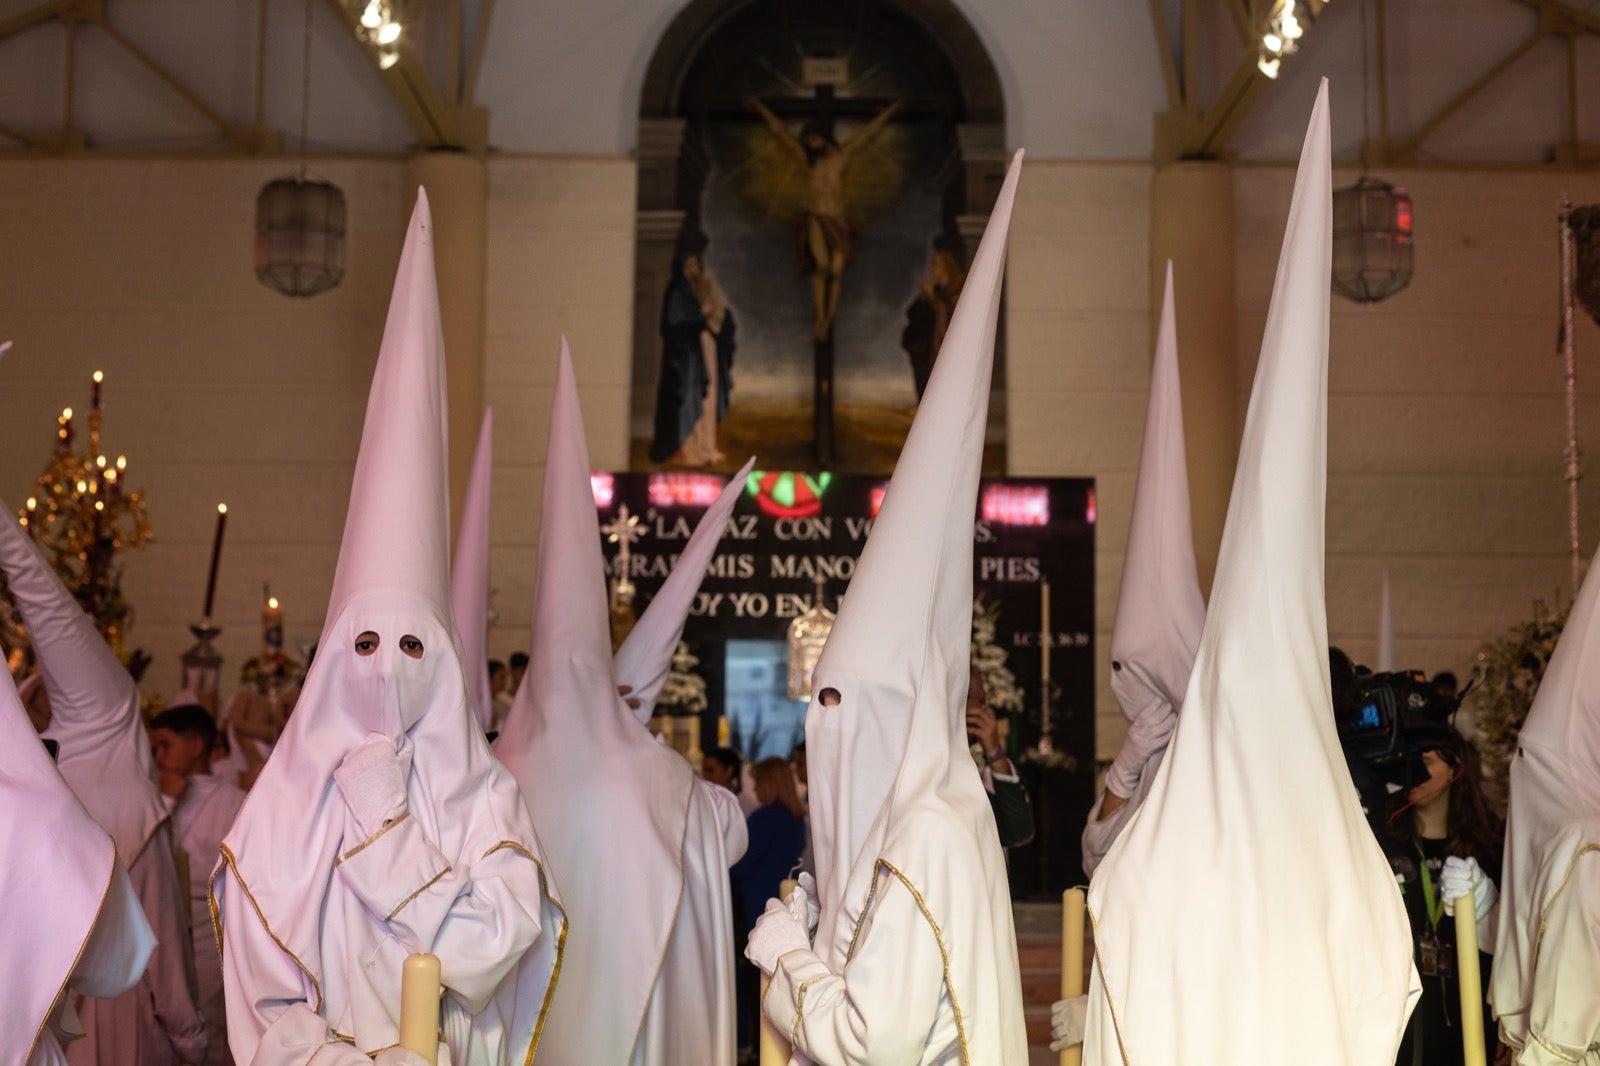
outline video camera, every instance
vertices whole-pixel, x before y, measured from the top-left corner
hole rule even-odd
[[[1353,774],[1407,789],[1428,777],[1422,761],[1422,752],[1453,746],[1451,721],[1466,693],[1454,697],[1441,694],[1434,689],[1420,670],[1357,676],[1335,704],[1339,738]]]

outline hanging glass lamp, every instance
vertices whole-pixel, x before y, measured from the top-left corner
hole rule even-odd
[[[263,187],[258,197],[253,266],[259,281],[288,296],[309,297],[336,287],[344,275],[346,207],[342,190],[329,183],[299,176],[276,179]]]
[[[1359,303],[1378,302],[1404,289],[1411,279],[1413,252],[1413,203],[1405,189],[1365,175],[1354,185],[1333,193],[1332,287],[1335,292]]]

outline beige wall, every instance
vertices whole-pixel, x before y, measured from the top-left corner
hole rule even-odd
[[[500,658],[527,646],[542,477],[558,346],[563,333],[569,340],[585,418],[591,462],[597,468],[623,469],[628,461],[628,424],[632,366],[632,316],[636,164],[625,157],[495,157],[490,168],[485,398],[496,408],[491,606],[497,617],[490,636],[491,653]]]
[[[311,300],[290,300],[259,285],[251,269],[255,195],[263,183],[292,169],[285,162],[120,160],[14,160],[0,164],[0,334],[16,343],[0,367],[5,418],[0,440],[0,495],[13,507],[23,503],[53,444],[54,419],[64,405],[85,412],[92,370],[105,371],[105,448],[129,455],[129,484],[146,490],[154,541],[126,559],[125,591],[137,612],[129,640],[156,657],[144,681],[147,693],[171,693],[179,684],[178,654],[193,642],[185,627],[200,619],[216,502],[228,502],[230,519],[215,612],[229,679],[259,644],[261,587],[266,580],[285,604],[290,641],[314,639],[320,627],[348,493],[350,471],[402,236],[401,165],[386,161],[318,161],[315,172],[344,188],[349,212],[346,278],[336,290]]]
[[[364,400],[401,237],[404,165],[396,160],[320,161],[316,169],[346,189],[350,210],[348,276],[338,290],[309,301],[288,300],[260,287],[249,270],[255,192],[281,162],[120,160],[7,160],[0,177],[0,335],[17,343],[0,368],[7,418],[0,439],[0,496],[19,504],[45,460],[60,407],[84,407],[91,370],[107,371],[107,448],[129,454],[133,483],[147,489],[157,541],[129,560],[125,587],[138,610],[132,641],[157,656],[145,688],[170,692],[201,605],[214,502],[232,508],[217,611],[229,676],[255,648],[260,584],[268,580],[287,606],[290,640],[316,636],[332,569]],[[1360,659],[1373,656],[1380,571],[1390,570],[1402,661],[1429,669],[1469,670],[1472,649],[1527,613],[1532,597],[1554,595],[1566,582],[1562,380],[1554,349],[1554,202],[1564,189],[1580,202],[1600,199],[1600,179],[1570,174],[1427,171],[1386,175],[1412,187],[1420,220],[1416,279],[1405,293],[1375,308],[1333,301],[1328,552],[1330,635]],[[1106,656],[1142,422],[1150,354],[1148,165],[1030,161],[1013,226],[1006,301],[1011,472],[1021,475],[1090,475],[1098,480],[1097,639],[1099,754],[1115,752],[1123,724],[1106,687]],[[537,529],[537,498],[558,335],[571,338],[596,467],[626,464],[635,164],[620,157],[527,157],[491,159],[484,388],[497,410],[494,537],[495,655],[525,646]],[[1246,401],[1293,176],[1289,167],[1240,167],[1236,180],[1240,411]],[[1580,370],[1586,445],[1600,455],[1600,388]],[[1600,501],[1585,487],[1586,551],[1600,534]],[[1580,358],[1600,350],[1600,332],[1580,314]]]

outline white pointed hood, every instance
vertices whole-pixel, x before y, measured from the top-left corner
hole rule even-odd
[[[0,503],[0,562],[34,650],[51,707],[51,723],[44,735],[60,744],[58,770],[93,817],[112,836],[125,867],[134,863],[167,813],[156,784],[137,686],[83,609],[36,548],[4,501]]]
[[[1151,375],[1151,385],[1111,647],[1112,670],[1110,685],[1126,717],[1132,722],[1157,702],[1178,709],[1188,683],[1206,614],[1194,554],[1175,323],[1175,308],[1172,263],[1167,264],[1163,305]]]
[[[1362,815],[1336,736],[1330,696],[1323,569],[1326,460],[1326,391],[1331,232],[1331,182],[1326,81],[1322,82],[1302,153],[1203,634],[1175,734],[1148,796],[1093,878],[1088,896],[1097,934],[1084,1062],[1093,1066],[1170,1063],[1198,1066],[1279,1060],[1290,1046],[1301,1060],[1327,1066],[1390,1066],[1418,987],[1409,925],[1390,869]]]
[[[1380,674],[1392,672],[1398,669],[1396,638],[1392,614],[1391,595],[1389,573],[1385,568],[1382,577],[1378,639],[1375,672]]]
[[[974,1062],[1012,1062],[1026,1059],[1014,936],[1003,860],[988,800],[968,751],[964,704],[970,663],[973,537],[1006,239],[1021,163],[1021,152],[1013,158],[880,510],[814,674],[806,725],[811,826],[822,912],[814,949],[835,972],[844,972],[852,935],[881,868],[895,870],[918,894],[949,958],[950,995],[960,1004],[962,1036]]]
[[[623,1066],[629,1061],[672,929],[683,887],[683,845],[694,778],[689,763],[651,738],[619,697],[613,673],[604,564],[581,411],[570,356],[563,338],[557,374],[544,481],[528,670],[493,750],[520,782],[544,845],[560,877],[572,925],[559,992],[545,1021],[540,1047],[552,1062]]]
[[[0,856],[0,912],[5,915],[6,934],[0,964],[0,1066],[21,1066],[29,1061],[50,1014],[88,942],[104,903],[117,888],[131,897],[131,886],[117,867],[115,847],[56,770],[22,706],[9,672],[0,670]],[[137,904],[130,909],[132,933],[122,947],[120,973],[90,974],[79,990],[102,996],[116,995],[130,987],[143,971],[155,942]]]
[[[494,760],[467,704],[467,683],[450,601],[444,355],[433,261],[433,234],[426,196],[420,190],[403,249],[370,393],[332,592],[317,654],[284,732],[223,844],[224,865],[212,882],[218,898],[237,880],[272,939],[295,961],[313,987],[312,1007],[353,1025],[362,1050],[369,1053],[396,1040],[400,974],[360,964],[381,924],[334,873],[339,856],[358,841],[333,774],[347,755],[374,734],[390,737],[399,751],[412,751],[407,808],[426,836],[451,864],[477,862],[496,847],[509,847],[540,862],[533,826],[512,777]],[[379,636],[376,654],[358,657],[353,644],[367,630]],[[405,635],[421,639],[425,654],[414,660],[398,651]],[[510,979],[493,997],[506,1018],[512,1012]]]
[[[1541,1044],[1551,1060],[1582,1060],[1600,1033],[1600,954],[1593,933],[1600,925],[1600,567],[1592,562],[1518,738],[1518,749],[1510,768],[1510,792],[1491,997],[1503,1036],[1516,1047]]]
[[[469,704],[481,728],[487,732],[493,726],[493,707],[488,666],[488,610],[493,411],[491,407],[484,412],[463,504],[462,515],[451,576],[451,588],[453,611],[461,636],[468,687]]]
[[[614,663],[617,684],[633,688],[629,698],[640,702],[633,712],[640,722],[647,725],[670,672],[671,660],[680,640],[696,594],[726,530],[727,523],[756,459],[752,458],[727,482],[718,498],[702,516],[674,567],[615,654]]]

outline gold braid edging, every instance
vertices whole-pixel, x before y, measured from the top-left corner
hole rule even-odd
[[[311,983],[316,994],[314,1013],[321,1015],[324,1003],[320,982],[311,971],[277,935],[269,923],[239,870],[236,858],[229,847],[224,844],[220,849],[222,857],[232,871],[251,906],[267,934],[295,964]],[[220,953],[222,949],[222,934],[219,911],[215,895],[215,881],[221,870],[220,866],[214,871],[208,886],[208,898]]]
[[[524,1065],[531,1066],[545,1025],[562,966],[569,924],[568,916],[563,906],[549,892],[547,875],[542,864],[527,847],[513,841],[505,840],[497,844],[484,854],[484,858],[503,848],[514,850],[528,858],[536,866],[542,897],[554,907],[561,917],[561,925],[557,940],[556,955],[549,983],[538,1016]]]
[[[949,994],[962,1051],[962,1063],[970,1064],[970,1052],[965,1024],[951,977],[949,956],[940,928],[919,891],[902,872],[886,860],[878,858],[877,866],[895,876],[911,893],[935,937],[941,956],[946,988]],[[862,918],[867,914],[864,907]],[[874,891],[876,887],[876,878],[874,878]],[[869,894],[868,904],[872,900]]]
[[[56,1005],[61,999],[67,988],[68,983],[91,939],[102,914],[114,880],[118,861],[113,844],[112,852],[113,858],[105,886],[102,890],[93,920],[90,924],[80,945],[71,965],[63,976],[61,984],[56,994],[51,1000],[22,1061],[30,1063]]]

